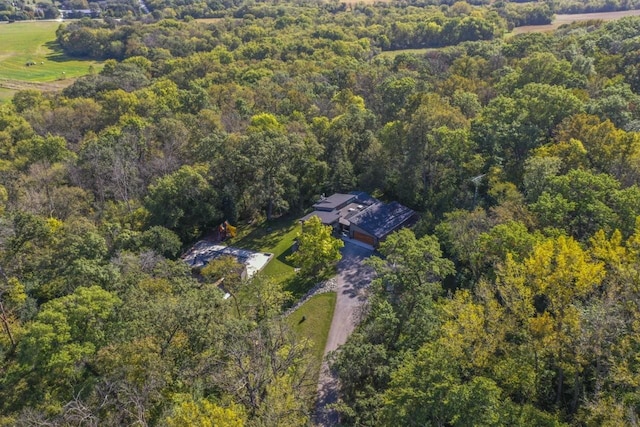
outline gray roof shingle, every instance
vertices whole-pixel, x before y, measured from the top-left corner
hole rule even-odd
[[[333,211],[329,212],[325,211],[320,211],[316,210],[306,215],[300,219],[301,222],[305,222],[314,216],[318,216],[323,224],[327,225],[331,225],[338,221],[340,217],[338,211]]]
[[[352,194],[345,194],[337,193],[330,196],[319,201],[313,205],[314,208],[320,210],[327,210],[325,211],[333,210],[355,199],[357,197]]]
[[[413,216],[415,212],[397,202],[386,204],[379,203],[371,206],[360,213],[354,216],[349,219],[351,225],[355,225],[363,230],[379,239],[384,237],[394,231]]]

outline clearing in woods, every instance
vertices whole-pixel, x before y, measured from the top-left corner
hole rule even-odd
[[[548,25],[537,25],[523,26],[514,28],[512,34],[517,34],[535,32],[545,32],[552,31],[558,28],[562,25],[574,22],[579,22],[593,20],[598,20],[609,21],[619,19],[628,16],[640,16],[640,10],[629,10],[627,11],[606,12],[575,14],[556,14],[552,23]]]
[[[9,98],[15,91],[32,88],[46,91],[59,90],[71,84],[75,78],[88,74],[93,69],[97,72],[102,66],[101,62],[90,60],[80,60],[71,58],[65,55],[56,41],[56,30],[59,26],[60,22],[37,22],[32,21],[7,24],[0,24],[0,102]]]
[[[626,11],[576,14],[556,14],[551,25],[535,25],[516,27],[507,36],[525,33],[540,32],[547,32],[552,31],[565,24],[593,20],[609,21],[618,19],[629,16],[640,16],[640,10],[630,10]],[[414,49],[391,50],[382,52],[377,56],[382,57],[395,58],[397,55],[405,53],[419,55],[438,50],[440,48],[418,48]]]

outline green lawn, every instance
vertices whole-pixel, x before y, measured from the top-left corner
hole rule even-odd
[[[301,229],[296,219],[287,218],[269,222],[265,221],[258,225],[238,226],[238,236],[229,242],[229,245],[256,251],[274,253],[273,257],[260,274],[271,277],[284,285],[285,289],[292,291],[294,298],[298,298],[305,293],[307,289],[298,289],[294,266],[285,259],[291,253],[292,245]]]
[[[294,274],[294,267],[285,260],[286,256],[290,254],[293,243],[300,229],[297,221],[289,219],[282,219],[269,222],[265,221],[257,226],[248,225],[238,227],[238,236],[230,241],[229,245],[256,251],[273,253],[274,257],[264,269],[261,273],[281,280],[285,280]]]
[[[285,218],[274,221],[261,223],[257,226],[239,226],[237,237],[227,243],[231,246],[235,246],[256,251],[273,253],[274,257],[260,273],[273,278],[284,285],[284,289],[291,292],[295,301],[301,297],[318,282],[325,278],[307,278],[297,275],[293,265],[285,259],[291,252],[293,243],[301,229],[297,219]]]
[[[301,230],[297,219],[288,218],[256,225],[238,226],[238,236],[229,241],[229,245],[257,251],[274,253],[274,257],[260,274],[272,277],[284,285],[285,289],[292,292],[295,301],[302,297],[316,282],[296,275],[294,268],[285,258],[291,253],[291,248],[297,235]],[[312,347],[312,358],[310,367],[316,376],[319,374],[328,335],[333,316],[337,296],[335,292],[330,292],[317,295],[311,298],[301,306],[286,319],[298,337],[310,339]]]
[[[287,321],[291,326],[295,333],[301,338],[307,338],[312,341],[313,366],[314,372],[318,373],[321,366],[324,351],[334,312],[337,296],[335,292],[330,292],[317,295],[310,299],[288,317]]]
[[[69,79],[88,74],[92,65],[96,71],[102,67],[101,63],[93,60],[79,60],[70,58],[65,55],[55,41],[55,33],[60,24],[56,22],[29,22],[23,23],[17,22],[9,24],[0,25],[0,85],[2,85],[2,80],[45,83],[63,79]],[[33,61],[37,65],[25,66],[28,61]]]

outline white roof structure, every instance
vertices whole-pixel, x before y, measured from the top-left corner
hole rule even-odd
[[[235,257],[240,263],[245,265],[247,270],[247,278],[251,277],[263,269],[273,256],[273,254],[269,253],[254,252],[254,251],[221,245],[205,241],[198,241],[182,259],[192,268],[203,267],[212,260],[225,255]]]

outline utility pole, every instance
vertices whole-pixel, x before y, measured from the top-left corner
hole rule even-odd
[[[483,175],[479,175],[472,178],[471,181],[473,183],[475,188],[473,202],[473,209],[475,209],[477,200],[478,192],[478,190],[484,176],[485,178],[486,174],[481,174]]]

